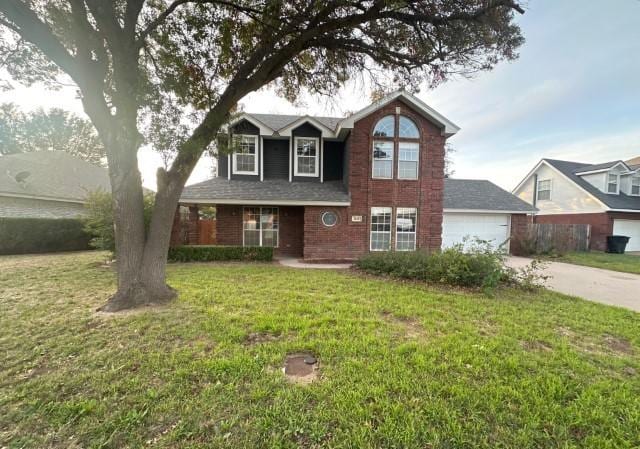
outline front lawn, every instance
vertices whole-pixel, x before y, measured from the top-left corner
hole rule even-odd
[[[348,272],[290,269],[268,264],[175,264],[170,267],[170,283],[182,293],[179,299],[167,307],[108,317],[93,312],[115,288],[112,270],[103,266],[100,252],[61,255],[0,257],[0,447],[15,448],[264,448],[598,448],[639,447],[640,436],[640,314],[543,291],[537,295],[505,290],[492,299],[481,295],[433,290],[411,283],[378,280]],[[320,379],[309,385],[295,385],[284,379],[281,366],[288,353],[310,351],[319,359]]]
[[[568,253],[562,256],[552,259],[556,261],[599,268],[628,273],[640,274],[640,256],[628,254],[615,254],[591,251],[593,252],[584,252]]]

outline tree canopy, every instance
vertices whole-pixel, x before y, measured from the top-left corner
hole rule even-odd
[[[333,95],[347,80],[363,76],[378,85],[393,85],[416,91],[424,82],[433,87],[457,74],[468,75],[493,68],[499,61],[515,59],[523,38],[514,17],[524,9],[514,0],[215,0],[3,0],[0,4],[0,66],[10,77],[28,85],[38,81],[54,87],[63,75],[76,84],[85,110],[106,148],[112,186],[118,255],[118,292],[108,307],[112,310],[174,295],[166,286],[164,270],[173,216],[183,187],[198,160],[243,97],[269,84],[287,99],[294,100],[302,89],[321,95]],[[144,231],[143,196],[136,156],[141,143],[156,136],[175,154],[170,167],[158,171],[158,190],[149,230]],[[173,127],[176,131],[169,140],[165,131]]]
[[[29,112],[23,112],[13,103],[0,104],[0,154],[4,155],[24,152],[41,151],[63,151],[98,165],[104,165],[106,153],[92,123],[76,115],[58,108],[53,108],[49,110],[39,109]]]

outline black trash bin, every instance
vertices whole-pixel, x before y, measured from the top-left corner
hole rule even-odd
[[[607,252],[610,253],[624,254],[625,250],[627,244],[631,237],[626,236],[616,235],[612,235],[607,237]]]

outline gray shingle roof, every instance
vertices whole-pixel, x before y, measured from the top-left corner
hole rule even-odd
[[[625,162],[620,160],[616,160],[598,164],[581,164],[585,165],[579,169],[578,168],[578,172],[585,172],[599,170],[605,170],[611,168],[616,165],[620,163],[624,164],[626,166]]]
[[[80,201],[84,200],[88,192],[98,190],[110,191],[110,187],[108,173],[106,168],[96,166],[64,152],[43,151],[0,156],[0,194],[9,194],[33,197],[41,197]],[[18,178],[23,178],[21,183],[16,177],[19,173]]]
[[[271,201],[275,204],[281,201],[287,202],[292,201],[311,204],[315,202],[350,203],[350,198],[341,182],[296,182],[290,183],[285,180],[266,180],[262,182],[237,180],[228,180],[224,178],[215,178],[184,188],[180,201],[184,203],[196,202],[237,201]],[[488,181],[475,180],[445,179],[444,208],[449,209],[512,211],[533,212],[535,208],[506,191]]]
[[[554,167],[583,189],[595,197],[611,209],[619,209],[640,210],[640,197],[630,196],[621,192],[620,194],[616,195],[604,193],[576,174],[577,173],[587,171],[594,165],[576,162],[548,159],[542,159]]]
[[[453,179],[447,178],[444,185],[444,209],[480,210],[503,211],[513,211],[527,213],[537,211],[533,206],[517,197],[509,192],[486,180]]]
[[[350,198],[341,182],[327,182],[323,183],[313,182],[294,182],[290,183],[286,180],[266,180],[262,182],[238,180],[229,180],[218,177],[199,183],[184,188],[180,201],[184,203],[194,202],[237,201],[272,201],[276,203],[280,201],[289,202],[310,203],[319,202],[342,203],[346,205],[350,202]]]
[[[301,115],[289,115],[271,114],[249,113],[245,113],[254,118],[270,128],[276,131],[292,123],[301,118],[307,116]],[[316,120],[331,130],[335,130],[338,124],[344,118],[336,117],[309,116]]]

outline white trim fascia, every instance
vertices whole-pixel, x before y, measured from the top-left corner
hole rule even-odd
[[[4,192],[0,192],[0,197],[8,197],[26,199],[50,201],[69,203],[80,204],[84,204],[87,202],[82,200],[76,199],[72,199],[57,197],[52,197],[37,195],[20,194],[14,193]]]
[[[231,180],[231,163],[232,163],[231,159],[231,155],[229,153],[228,155],[228,164],[227,173],[228,171],[227,178],[229,180]]]
[[[346,207],[350,206],[352,202],[328,201],[309,201],[287,200],[257,200],[235,199],[197,199],[181,198],[179,202],[181,204],[215,204],[244,205],[277,206],[323,206]]]
[[[609,171],[621,165],[628,171],[632,171],[623,161],[619,161],[611,167],[594,170],[582,172],[576,172],[575,174],[580,176],[585,175],[598,173],[605,172]]]
[[[259,170],[260,177],[260,181],[264,181],[263,174],[264,174],[263,163],[264,159],[263,154],[264,141],[262,136],[259,136],[260,153]]]
[[[566,180],[585,193],[599,204],[604,208],[607,209],[609,208],[605,203],[600,200],[581,186],[568,177],[563,173],[552,165],[548,163],[545,159],[542,159],[517,186],[513,189],[511,193],[515,195],[520,188],[539,168],[543,163],[557,173]]]
[[[599,211],[543,211],[541,210],[534,214],[538,216],[557,215],[574,215],[595,214],[599,214],[609,212],[613,210],[607,208],[603,210]]]
[[[610,209],[605,212],[616,212],[635,213],[639,213],[640,215],[640,210],[626,209]]]
[[[531,211],[527,211],[505,210],[507,211],[499,210],[473,209],[463,209],[445,208],[442,213],[463,213],[470,214],[468,213],[477,214],[494,214],[499,215],[522,214],[531,215],[537,212],[533,210]]]
[[[293,122],[277,130],[277,133],[281,136],[292,136],[292,131],[296,128],[307,122],[311,124],[320,130],[322,137],[338,137],[334,130],[331,129],[319,122],[319,121],[308,115],[306,115],[297,119]]]
[[[292,167],[293,161],[292,162],[293,152],[293,139],[289,137],[289,161],[288,168],[289,178],[289,182],[292,182],[293,170],[293,165]]]
[[[320,160],[319,164],[320,176],[320,182],[323,183],[324,181],[324,177],[323,179],[324,174],[323,167],[323,154],[324,150],[323,139],[321,138],[319,143],[320,147]]]
[[[403,99],[415,107],[415,109],[428,119],[443,127],[443,134],[448,137],[457,133],[461,129],[459,127],[415,96],[403,90],[398,90],[377,101],[357,112],[339,122],[335,134],[338,135],[342,128],[353,128],[355,122],[377,110],[394,100],[399,98]]]
[[[316,137],[295,136],[293,139],[294,161],[294,166],[293,175],[297,177],[308,177],[315,178],[319,177],[319,171],[320,149],[320,139]],[[297,141],[300,139],[304,139],[313,140],[316,142],[315,169],[313,174],[302,174],[298,172],[298,168]]]
[[[247,120],[250,123],[259,128],[260,135],[265,135],[269,136],[273,135],[276,131],[255,118],[248,113],[243,113],[227,124],[229,128],[230,128],[243,120]]]
[[[257,159],[261,150],[260,143],[261,138],[259,135],[247,134],[235,134],[232,136],[243,137],[252,137],[254,140],[254,145],[256,146],[254,156],[256,158],[254,162],[254,170],[250,171],[242,171],[236,170],[237,163],[237,155],[241,153],[234,152],[232,157],[233,163],[233,175],[249,175],[254,176],[259,174],[259,165],[260,161]]]

